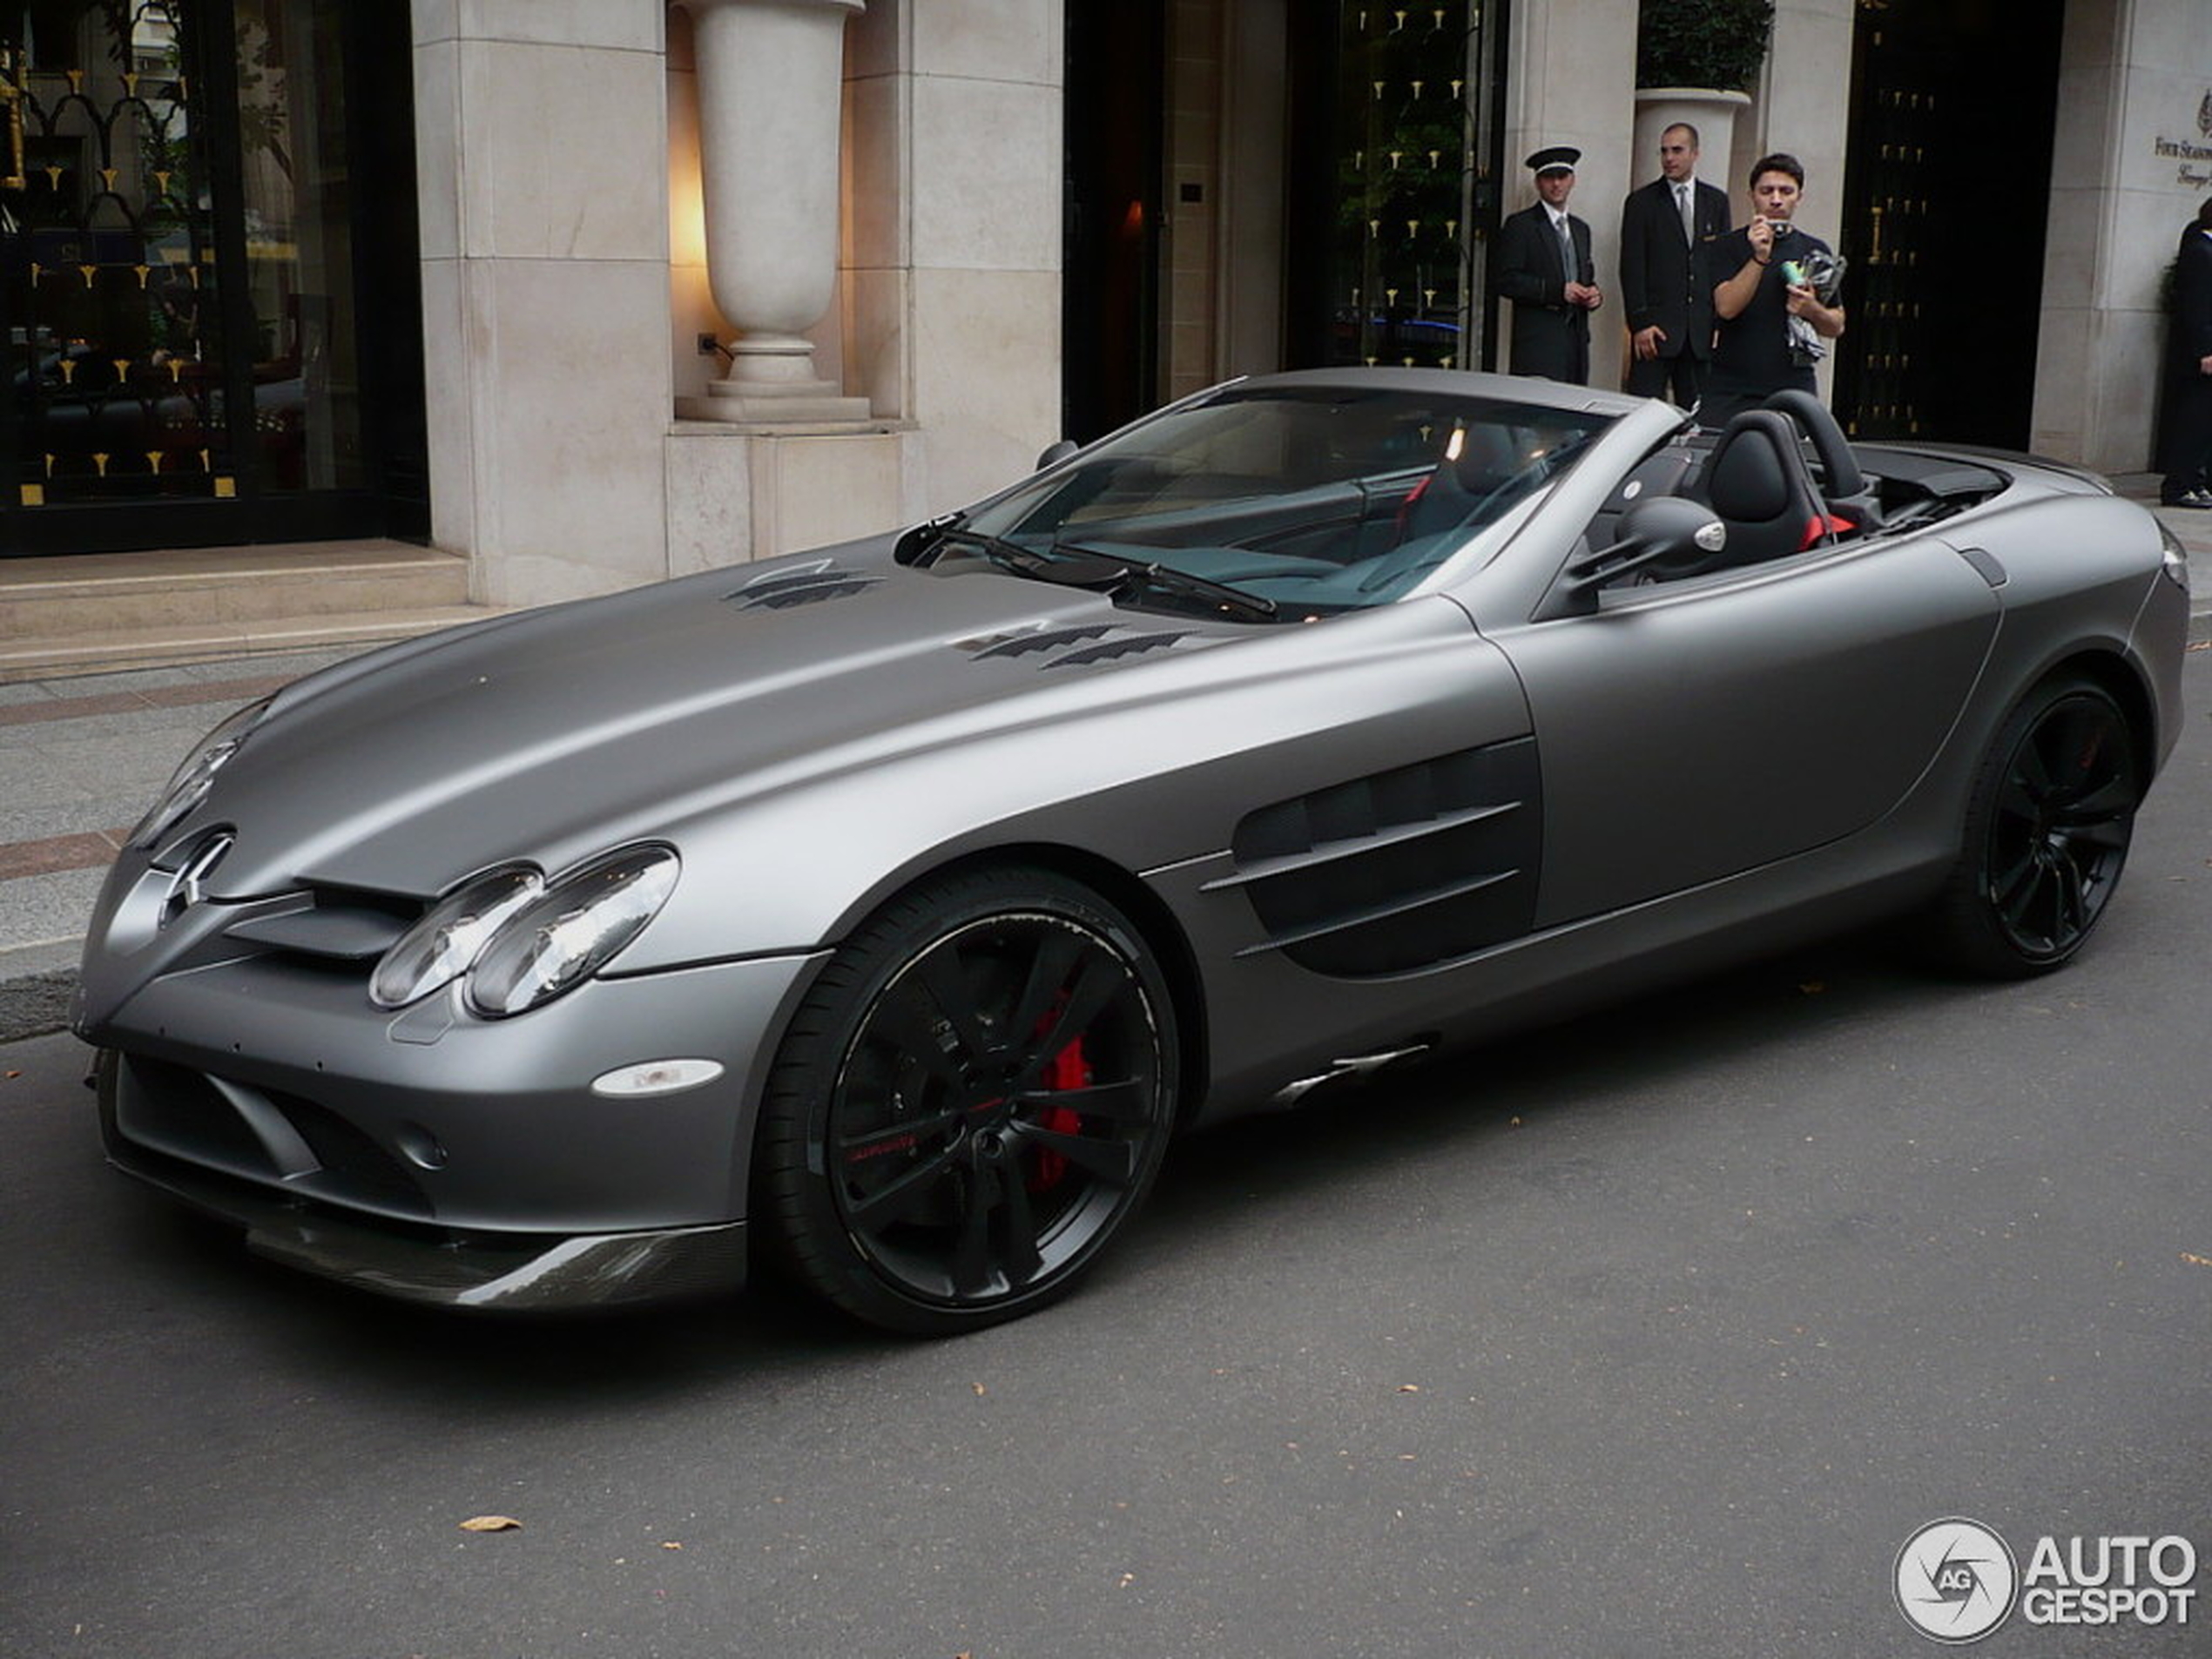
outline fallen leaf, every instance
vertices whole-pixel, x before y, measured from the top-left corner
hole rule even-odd
[[[978,1382],[973,1385],[974,1393],[978,1397],[984,1397],[987,1393],[987,1387],[982,1384]]]
[[[1398,1386],[1397,1392],[1402,1394],[1417,1393],[1420,1392],[1420,1385],[1404,1384]]]
[[[664,1550],[671,1551],[681,1551],[685,1548],[681,1541],[665,1541],[660,1546]]]
[[[2212,1266],[2212,1259],[2192,1252],[2182,1251],[2181,1259],[2192,1264]]]
[[[521,1529],[522,1522],[509,1516],[487,1514],[472,1517],[459,1523],[461,1530],[480,1533],[499,1532]]]

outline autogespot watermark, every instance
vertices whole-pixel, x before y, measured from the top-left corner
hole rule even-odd
[[[2030,1625],[2070,1627],[2187,1625],[2193,1611],[2199,1560],[2192,1542],[2179,1535],[2040,1536],[2022,1567],[2009,1544],[1994,1529],[1971,1519],[1954,1516],[1922,1526],[1899,1548],[1893,1571],[1893,1589],[1899,1612],[1916,1630],[1939,1642],[1955,1645],[1976,1642],[2000,1628],[2015,1611]]]

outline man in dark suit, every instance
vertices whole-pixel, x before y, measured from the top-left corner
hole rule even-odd
[[[1731,227],[1727,192],[1695,178],[1700,141],[1696,127],[1678,123],[1665,129],[1659,140],[1662,177],[1629,194],[1623,204],[1620,256],[1621,288],[1633,354],[1627,389],[1638,396],[1668,396],[1686,410],[1701,401],[1710,367],[1715,319],[1703,248]]]
[[[2161,431],[2161,504],[2212,509],[2212,199],[2208,199],[2182,235],[2175,266],[2168,353],[2167,396]]]
[[[1539,151],[1526,160],[1534,175],[1539,202],[1506,218],[1500,227],[1492,285],[1497,295],[1513,301],[1511,369],[1516,374],[1541,376],[1574,384],[1588,384],[1589,368],[1589,314],[1602,304],[1602,293],[1595,283],[1589,226],[1566,210],[1581,153],[1576,148],[1559,146]]]

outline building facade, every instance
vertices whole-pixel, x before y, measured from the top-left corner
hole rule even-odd
[[[0,300],[17,391],[0,415],[0,550],[26,553],[376,534],[421,538],[469,557],[478,598],[536,604],[842,539],[947,509],[1022,474],[1051,440],[1082,436],[1228,375],[1338,361],[1507,367],[1486,258],[1499,218],[1533,199],[1522,156],[1561,143],[1583,152],[1572,206],[1593,226],[1597,282],[1615,287],[1621,198],[1656,172],[1656,129],[1678,105],[1635,86],[1637,0],[9,0],[0,10]],[[1746,212],[1742,168],[1770,149],[1796,153],[1810,175],[1803,222],[1846,254],[1849,326],[1824,381],[1840,416],[1860,432],[2026,447],[2114,472],[2146,469],[2155,438],[2163,279],[2182,224],[2212,190],[2212,10],[2197,0],[1777,0],[1770,51],[1750,88],[1701,105],[1702,172]],[[1626,340],[1617,304],[1598,313],[1592,381],[1619,384]]]

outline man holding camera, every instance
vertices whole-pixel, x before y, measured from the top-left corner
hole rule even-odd
[[[1738,410],[1757,406],[1775,391],[1792,388],[1817,393],[1816,366],[1845,327],[1845,313],[1838,301],[1842,265],[1826,244],[1791,222],[1802,200],[1804,172],[1793,156],[1777,153],[1760,158],[1749,175],[1755,216],[1746,226],[1716,239],[1707,251],[1716,327],[1713,368],[1700,422],[1710,427],[1723,426]]]

